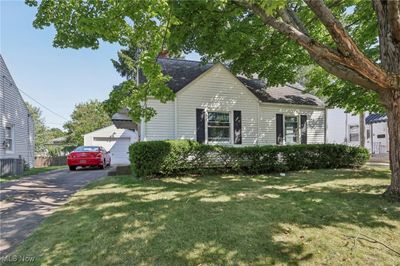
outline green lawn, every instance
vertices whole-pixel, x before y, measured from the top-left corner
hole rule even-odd
[[[70,202],[45,221],[42,225],[17,251],[16,255],[36,256],[36,265],[245,265],[285,264],[318,265],[400,265],[400,256],[379,243],[372,243],[376,240],[400,252],[400,204],[388,202],[380,195],[389,183],[389,171],[382,168],[368,169],[359,170],[320,170],[289,173],[285,176],[276,175],[244,176],[233,175],[169,178],[158,180],[137,180],[128,176],[108,177],[89,186],[75,195]]]
[[[66,168],[66,166],[47,166],[49,167],[32,168],[28,170],[24,171],[24,172],[22,175],[14,176],[0,177],[0,183],[5,182],[6,182],[17,179],[22,177],[27,176],[33,175],[49,171],[54,170]]]

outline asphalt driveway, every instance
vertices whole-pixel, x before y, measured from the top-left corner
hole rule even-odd
[[[90,169],[84,169],[73,172],[67,170],[59,170],[26,177],[18,180],[0,184],[0,256],[4,256],[15,250],[18,244],[22,242],[44,219],[56,210],[56,208],[64,204],[71,195],[91,181],[107,175],[108,169],[104,170]]]

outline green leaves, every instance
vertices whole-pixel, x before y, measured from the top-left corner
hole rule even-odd
[[[356,114],[368,111],[374,113],[385,113],[384,107],[380,103],[378,94],[372,91],[368,91],[362,88],[345,81],[339,79],[329,74],[319,67],[312,67],[306,75],[307,80],[306,84],[308,91],[326,100],[327,107],[337,107],[345,109],[345,111]]]
[[[197,142],[188,140],[172,140],[170,141],[152,141],[138,142],[131,145],[129,151],[132,168],[137,175],[141,177],[146,177],[172,175],[188,173],[217,172],[234,173],[261,174],[273,172],[290,171],[305,169],[360,167],[369,159],[369,154],[368,149],[334,144],[318,144],[298,145],[276,146],[271,145],[247,147],[236,147],[201,144]]]
[[[27,102],[25,102],[26,105],[32,118],[34,123],[35,141],[35,154],[44,154],[49,152],[51,141],[52,139],[64,136],[65,132],[57,128],[48,128],[45,124],[45,119],[43,118],[41,108],[34,106]]]
[[[92,100],[84,103],[77,104],[71,116],[71,120],[66,123],[64,127],[67,131],[67,140],[69,144],[74,145],[83,145],[83,135],[104,127],[111,125],[111,121],[109,117],[103,107],[102,103],[96,100]]]
[[[287,3],[287,1],[283,0],[263,0],[259,1],[248,1],[250,2],[257,3],[265,10],[267,14],[271,16],[275,14],[277,10],[278,10],[285,7]]]
[[[202,55],[204,61],[221,61],[230,65],[232,72],[251,76],[256,73],[270,85],[275,85],[296,82],[299,70],[305,67],[315,66],[309,55],[298,45],[262,22],[260,18],[234,1],[224,0],[171,1],[165,0],[120,0],[116,1],[86,0],[63,1],[53,0],[44,0],[39,3],[33,0],[26,0],[27,5],[38,8],[34,24],[37,29],[53,25],[56,30],[53,46],[63,48],[98,48],[101,40],[132,48],[119,53],[119,63],[113,62],[119,72],[129,80],[136,77],[136,69],[140,68],[147,80],[139,86],[128,81],[116,86],[120,88],[111,93],[107,106],[108,111],[126,107],[130,107],[130,114],[135,121],[148,120],[155,114],[154,110],[146,108],[145,102],[150,96],[164,102],[174,99],[174,93],[165,85],[169,78],[163,76],[160,67],[155,63],[159,52],[166,48],[173,54],[188,53],[195,50]],[[347,29],[361,50],[376,62],[379,57],[376,18],[369,1],[347,0],[343,1],[327,0],[326,4]],[[344,106],[347,110],[356,111],[361,109],[376,110],[380,108],[376,102],[377,96],[373,93],[362,90],[326,74],[321,69],[317,68],[310,76],[310,87],[320,95],[329,98],[328,102],[333,106]],[[312,39],[331,48],[336,49],[331,37],[312,11],[301,0],[247,0],[250,4],[255,3],[262,7],[269,16],[278,17],[279,9],[290,8],[303,23]],[[316,88],[321,88],[325,91],[317,92]],[[350,101],[341,101],[341,99],[353,99]],[[140,55],[132,52],[140,50]]]

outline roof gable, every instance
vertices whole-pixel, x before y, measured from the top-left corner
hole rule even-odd
[[[275,103],[290,104],[319,106],[324,106],[323,101],[311,94],[304,92],[302,88],[298,88],[294,85],[290,85],[271,87],[267,87],[264,81],[256,79],[249,79],[239,76],[235,76],[240,82],[245,87],[262,102]],[[205,64],[201,62],[188,60],[165,58],[160,58],[157,60],[160,65],[164,74],[172,77],[166,85],[176,93],[181,90],[194,80],[213,67],[216,64],[209,63]],[[144,76],[140,75],[139,79],[142,83],[146,80]],[[226,70],[230,72],[228,68],[223,65]]]
[[[171,78],[166,85],[176,93],[182,89],[202,74],[211,68],[214,64],[209,63],[205,64],[197,61],[184,60],[178,59],[160,58],[156,61],[160,64],[163,74],[171,77]],[[140,73],[139,79],[141,83],[146,81],[146,78]]]

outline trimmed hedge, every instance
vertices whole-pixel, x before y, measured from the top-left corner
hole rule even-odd
[[[330,144],[319,144],[276,146],[268,145],[264,146],[236,147],[199,144],[198,142],[187,140],[172,140],[170,141],[160,141],[138,142],[130,146],[130,159],[133,171],[140,177],[167,175],[189,173],[217,172],[228,173],[238,173],[259,174],[273,172],[291,171],[305,169],[359,167],[364,164],[369,158],[369,153],[365,148],[353,147],[344,145]]]

